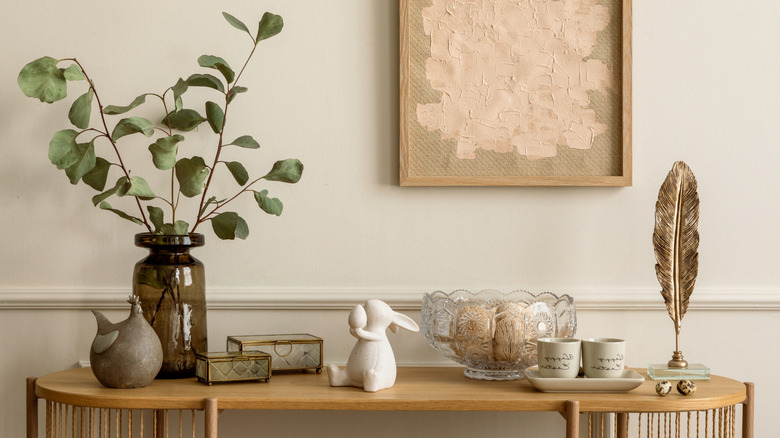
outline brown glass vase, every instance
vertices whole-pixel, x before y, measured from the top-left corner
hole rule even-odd
[[[157,378],[181,378],[195,376],[195,353],[207,352],[207,328],[204,265],[190,254],[190,248],[204,246],[204,238],[203,234],[179,235],[156,235],[148,233],[135,234],[135,245],[149,250],[149,255],[135,264],[133,276],[133,294],[139,297],[144,317],[150,324],[160,339],[163,351],[163,363]]]

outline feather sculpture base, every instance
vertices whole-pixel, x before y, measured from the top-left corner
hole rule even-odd
[[[652,364],[648,365],[648,377],[653,380],[679,380],[683,379],[694,380],[710,380],[710,368],[702,364],[688,364],[687,368],[675,368],[665,364]]]

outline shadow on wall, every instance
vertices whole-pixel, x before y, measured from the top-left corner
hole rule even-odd
[[[372,77],[374,81],[373,96],[367,96],[376,107],[374,112],[377,118],[375,131],[377,136],[375,143],[381,149],[381,153],[377,153],[378,160],[376,164],[379,184],[399,186],[399,46],[399,12],[398,1],[372,1],[370,15],[375,30],[372,43],[373,51],[373,57],[370,61]]]

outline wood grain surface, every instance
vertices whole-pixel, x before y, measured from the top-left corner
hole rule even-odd
[[[714,375],[710,381],[697,381],[697,393],[687,397],[674,393],[662,398],[654,393],[655,381],[647,380],[639,387],[627,393],[541,393],[524,380],[499,382],[467,379],[460,367],[400,367],[395,387],[375,393],[369,393],[355,387],[330,387],[326,373],[319,374],[294,372],[274,374],[269,383],[252,382],[205,385],[193,379],[155,380],[146,388],[124,390],[105,388],[94,377],[90,369],[76,369],[57,372],[38,378],[36,382],[37,397],[66,404],[92,407],[134,409],[204,409],[208,399],[215,400],[218,409],[395,411],[551,411],[566,412],[568,401],[578,401],[580,412],[665,412],[713,409],[742,403],[746,398],[746,387],[742,382]],[[636,369],[639,373],[646,377],[645,370]]]

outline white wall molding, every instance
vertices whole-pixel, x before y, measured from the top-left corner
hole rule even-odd
[[[370,298],[383,299],[397,309],[418,310],[425,291],[409,289],[359,288],[246,288],[210,288],[207,299],[210,309],[282,309],[305,310],[347,309]],[[104,309],[120,309],[126,307],[125,297],[129,292],[127,288],[78,288],[26,287],[22,288],[0,288],[0,310],[36,310],[68,309],[77,310]],[[691,298],[690,310],[734,310],[775,311],[780,310],[780,289],[762,288],[741,289],[733,288],[699,288]],[[623,289],[582,288],[559,291],[573,296],[578,310],[628,310],[663,309],[663,304],[658,290],[645,288]]]

